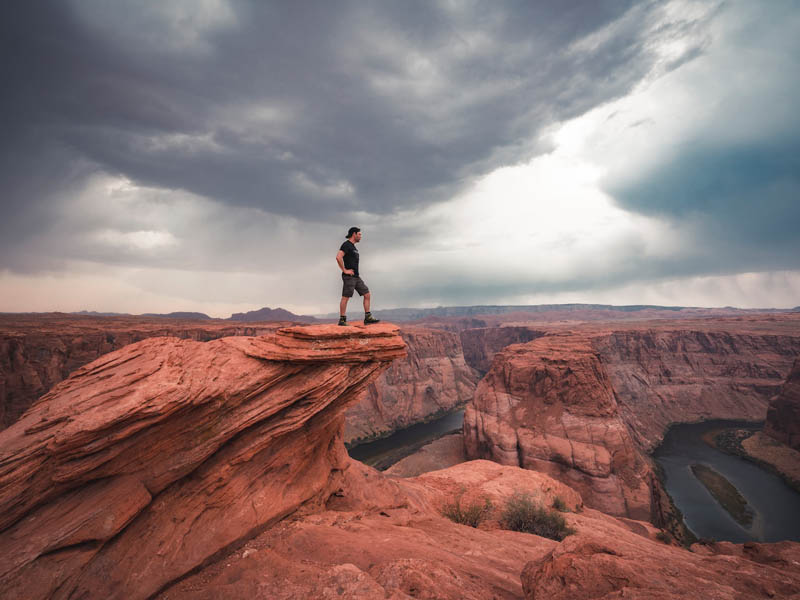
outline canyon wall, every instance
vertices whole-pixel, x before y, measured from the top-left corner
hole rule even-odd
[[[710,321],[695,323],[696,328],[663,324],[606,331],[589,328],[576,331],[554,331],[529,343],[510,346],[498,354],[465,413],[464,433],[467,458],[485,458],[543,471],[580,490],[587,504],[610,513],[663,522],[663,494],[645,456],[660,442],[669,424],[710,419],[764,419],[769,397],[779,389],[800,349],[800,319],[786,318],[774,325],[759,319],[735,323]]]
[[[639,446],[649,453],[659,444],[668,426],[673,423],[718,419],[764,420],[770,398],[778,392],[790,369],[794,358],[800,354],[800,326],[794,335],[741,332],[733,328],[727,330],[669,330],[649,329],[630,331],[618,331],[593,338],[593,343],[602,359],[618,401],[623,419],[629,426]]]
[[[378,324],[368,329],[321,326],[287,328],[263,337],[228,337],[204,343],[161,337],[133,344],[84,366],[40,399],[20,420],[0,434],[0,587],[8,597],[148,598],[168,584],[307,503],[323,502],[341,486],[341,474],[349,462],[341,438],[345,408],[395,359],[405,356],[405,346],[395,326]]]
[[[800,450],[800,356],[795,361],[789,374],[777,395],[770,401],[764,428],[764,433],[776,440],[796,450]]]
[[[477,372],[465,363],[458,334],[445,331],[404,326],[400,332],[409,350],[405,359],[395,361],[377,381],[370,385],[362,400],[349,408],[346,415],[345,442],[377,437],[438,416],[464,404],[471,399],[479,378]]]
[[[528,342],[545,335],[546,330],[520,326],[505,326],[501,327],[477,328],[462,330],[460,334],[465,361],[480,373],[485,374],[489,371],[495,354],[511,344]]]

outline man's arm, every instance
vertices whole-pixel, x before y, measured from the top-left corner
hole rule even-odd
[[[344,252],[345,251],[339,250],[336,256],[336,260],[342,272],[348,275],[354,275],[354,271],[351,269],[346,269],[343,262]]]

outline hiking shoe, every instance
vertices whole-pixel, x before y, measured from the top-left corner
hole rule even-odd
[[[339,326],[346,326],[347,324],[346,316],[340,316],[338,323]]]
[[[370,314],[372,313],[367,313],[365,314],[364,323],[366,325],[378,323],[380,322],[380,320],[375,318]]]

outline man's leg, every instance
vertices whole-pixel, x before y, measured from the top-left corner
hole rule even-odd
[[[349,298],[345,296],[342,296],[340,302],[340,315],[338,325],[342,326],[346,324],[346,309]]]
[[[370,302],[371,300],[369,291],[364,294],[363,298],[365,314],[364,323],[366,325],[380,322],[380,320],[375,318],[371,315],[370,308]]]

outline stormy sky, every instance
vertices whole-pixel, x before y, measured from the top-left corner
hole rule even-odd
[[[333,257],[351,224],[362,227],[361,273],[372,290],[374,307],[581,302],[760,307],[800,306],[800,5],[795,1],[568,1],[274,2],[219,0],[17,2],[4,3],[0,29],[0,257],[0,311],[90,310],[142,313],[194,310],[221,317],[266,306],[281,306],[302,314],[335,312],[342,283]]]

